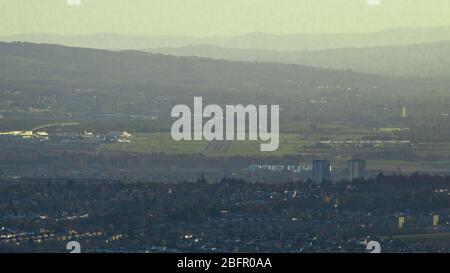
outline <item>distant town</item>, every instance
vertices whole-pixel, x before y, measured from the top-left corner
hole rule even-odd
[[[169,253],[192,252],[198,253],[215,252],[264,253],[269,252],[292,253],[341,252],[365,253],[367,241],[377,240],[382,246],[383,252],[394,253],[449,252],[450,212],[448,208],[450,177],[412,176],[380,176],[367,180],[357,178],[351,182],[331,183],[325,180],[320,183],[309,181],[273,184],[249,183],[242,180],[226,179],[212,184],[202,178],[193,183],[124,183],[119,181],[84,179],[21,179],[0,181],[2,196],[0,203],[0,252],[66,252],[65,247],[68,241],[79,241],[85,252],[148,252]],[[322,161],[314,163],[322,167],[327,166],[327,162]]]
[[[275,35],[256,32],[237,37],[209,38],[95,34],[70,36],[47,34],[14,35],[0,38],[0,253],[68,253],[68,242],[79,244],[85,253],[367,253],[370,242],[376,242],[384,253],[450,253],[450,98],[449,27],[387,29],[372,33]],[[194,98],[201,98],[201,106],[215,106],[220,128],[227,106],[261,106],[253,117],[244,111],[229,130],[230,138],[203,138],[199,128],[212,132],[221,129],[202,122],[214,117],[212,111],[189,113]],[[172,134],[172,126],[182,118],[171,111],[179,106],[189,114],[178,129],[186,127],[187,137]],[[253,135],[251,141],[236,141],[268,129],[276,131],[273,140],[277,149],[261,149],[270,140]],[[0,25],[16,26],[25,22],[26,13],[0,17]],[[82,28],[92,26],[60,16],[64,21],[47,20],[62,32],[72,32],[61,27],[70,21]],[[63,7],[75,18],[82,15],[90,5],[84,2],[81,7]],[[126,21],[104,15],[104,25],[116,27]],[[341,26],[325,20],[313,20],[312,31],[324,21],[326,29]],[[383,9],[385,4],[369,6],[361,0],[365,13]],[[327,6],[341,20],[354,18],[334,12],[342,6]],[[377,22],[386,24],[392,21],[374,12]],[[148,19],[148,11],[133,3],[133,12],[143,11]],[[207,29],[202,16],[194,16],[196,23]],[[318,9],[294,9],[309,14]],[[365,27],[359,21],[348,26]],[[128,9],[124,3],[117,13]],[[268,9],[267,13],[279,15],[277,11]],[[397,21],[403,11],[392,17]],[[33,30],[42,26],[33,22]],[[178,26],[170,20],[170,28]],[[41,33],[53,32],[44,28]]]

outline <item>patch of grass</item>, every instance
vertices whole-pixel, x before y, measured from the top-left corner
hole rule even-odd
[[[113,143],[103,144],[98,147],[98,152],[107,151],[118,151],[142,153],[171,153],[175,154],[190,153],[202,153],[207,143],[206,141],[180,141],[178,142],[172,139],[169,133],[156,133],[154,134],[138,134],[134,136],[131,143],[121,144],[123,143]]]
[[[117,151],[143,153],[159,153],[186,154],[203,153],[208,145],[208,141],[174,141],[171,137],[169,133],[157,133],[153,134],[138,134],[134,136],[131,143],[124,144],[120,143],[113,143],[101,144],[97,150],[98,152]],[[306,141],[298,138],[297,134],[280,134],[280,145],[278,150],[274,152],[260,152],[260,141],[234,141],[225,153],[212,153],[211,156],[234,156],[238,155],[247,156],[277,156],[289,154],[298,154],[302,152],[303,145],[313,143],[310,141]]]

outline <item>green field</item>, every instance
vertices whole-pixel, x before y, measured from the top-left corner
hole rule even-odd
[[[356,154],[367,152],[377,152],[400,149],[411,150],[410,146],[403,144],[388,143],[371,147],[355,146],[354,144],[340,143],[317,144],[322,140],[340,141],[345,140],[359,140],[369,132],[348,130],[345,135],[323,134],[281,133],[279,149],[274,152],[260,152],[260,141],[235,141],[231,142],[219,141],[211,143],[207,141],[175,141],[171,138],[170,133],[139,133],[134,135],[131,143],[114,143],[102,144],[98,146],[96,152],[100,153],[115,152],[125,152],[150,154],[155,153],[178,154],[202,154],[206,156],[274,156],[293,155],[312,156],[333,159],[334,166],[346,164],[346,160]],[[430,170],[445,171],[450,169],[450,161],[446,160],[440,161],[416,161],[377,159],[368,159],[368,167],[373,170],[379,170],[396,171],[400,169],[405,172],[426,171]],[[445,156],[450,155],[450,144],[444,143],[411,147],[419,155],[424,156],[432,154],[439,154]],[[347,129],[339,128],[341,133]]]
[[[181,141],[179,142],[175,141],[171,138],[169,133],[156,133],[154,134],[138,134],[134,136],[131,143],[114,143],[102,144],[98,149],[99,152],[108,151],[121,151],[141,153],[168,153],[172,154],[187,153],[201,153],[205,148],[207,144],[207,141]]]
[[[205,153],[209,142],[205,141],[174,141],[171,137],[169,133],[156,133],[154,134],[138,134],[134,136],[131,143],[126,144],[116,143],[103,144],[98,147],[98,152],[113,151],[123,151],[141,153],[162,153],[175,154],[198,153]],[[221,151],[216,153],[208,151],[207,155],[234,156],[234,155],[253,156],[267,156],[274,155],[297,154],[301,153],[303,145],[315,143],[312,141],[305,141],[300,139],[294,134],[280,134],[280,144],[279,149],[275,152],[260,152],[260,141],[234,141],[226,151]]]

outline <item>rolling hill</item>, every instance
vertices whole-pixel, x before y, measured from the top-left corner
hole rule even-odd
[[[19,87],[23,89],[44,88],[50,89],[55,88],[71,90],[75,88],[111,88],[115,89],[132,88],[151,89],[152,87],[179,88],[194,90],[224,91],[228,90],[277,92],[283,90],[307,89],[319,85],[360,85],[365,86],[389,82],[389,80],[371,75],[364,75],[351,72],[321,69],[291,64],[269,63],[256,63],[234,62],[196,58],[177,57],[133,51],[122,51],[118,52],[104,50],[66,47],[57,45],[22,43],[0,43],[0,86],[8,86]]]
[[[448,77],[450,73],[450,41],[430,43],[409,45],[359,48],[350,48],[297,52],[243,49],[232,49],[206,45],[191,46],[175,48],[162,48],[150,51],[159,53],[177,56],[196,56],[217,59],[221,59],[237,61],[264,62],[275,62],[299,64],[308,66],[338,69],[349,69],[356,72],[382,74],[399,76],[416,77]]]

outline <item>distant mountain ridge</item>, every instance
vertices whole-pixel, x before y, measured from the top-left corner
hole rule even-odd
[[[207,103],[228,104],[276,104],[281,105],[287,119],[296,115],[300,107],[316,108],[319,113],[322,106],[311,102],[325,98],[342,100],[352,104],[352,97],[356,96],[363,101],[381,97],[392,97],[421,94],[429,90],[433,92],[448,92],[450,85],[449,80],[439,79],[409,79],[358,73],[347,70],[338,70],[317,68],[293,64],[236,62],[195,57],[178,57],[135,51],[112,51],[96,49],[67,47],[58,45],[21,43],[0,43],[0,92],[24,99],[23,106],[32,105],[35,100],[42,102],[44,107],[52,106],[52,111],[59,113],[119,113],[150,114],[150,105],[168,112],[173,105],[191,103],[194,96],[202,96]],[[22,105],[22,101],[17,101],[18,105]]]
[[[335,85],[342,85],[350,82],[362,85],[374,85],[380,82],[379,77],[343,71],[328,70],[290,64],[268,63],[257,64],[241,62],[222,61],[198,58],[177,57],[133,51],[109,51],[105,50],[67,47],[58,45],[22,43],[0,43],[0,86],[20,88],[34,90],[38,88],[47,90],[58,89],[72,90],[76,88],[99,88],[120,90],[131,88],[148,89],[165,87],[174,89],[181,88],[192,90],[204,90],[210,92],[220,91],[253,90],[260,92],[288,89],[296,90],[322,83],[331,83]]]
[[[448,77],[450,74],[450,41],[437,42],[409,45],[374,47],[360,48],[348,48],[324,50],[295,52],[285,51],[238,49],[232,49],[215,46],[205,45],[192,46],[173,48],[163,48],[151,50],[151,52],[177,56],[195,56],[216,59],[220,59],[238,61],[261,62],[271,62],[290,63],[317,67],[337,69],[349,69],[357,72],[381,74],[400,76],[415,77]]]
[[[13,35],[4,37],[0,37],[0,41],[8,42],[19,41],[23,41],[35,43],[42,43],[57,44],[76,47],[81,47],[118,50],[119,49],[152,49],[170,47],[180,47],[196,45],[213,45],[227,48],[272,50],[283,51],[294,51],[315,50],[334,49],[352,47],[374,47],[394,45],[402,45],[435,42],[449,40],[450,38],[450,26],[443,26],[441,27],[409,28],[395,28],[373,33],[335,34],[308,34],[276,35],[264,33],[251,33],[246,35],[233,37],[220,37],[200,38],[189,36],[139,36],[112,34],[99,34],[67,36],[48,34],[31,34]]]

